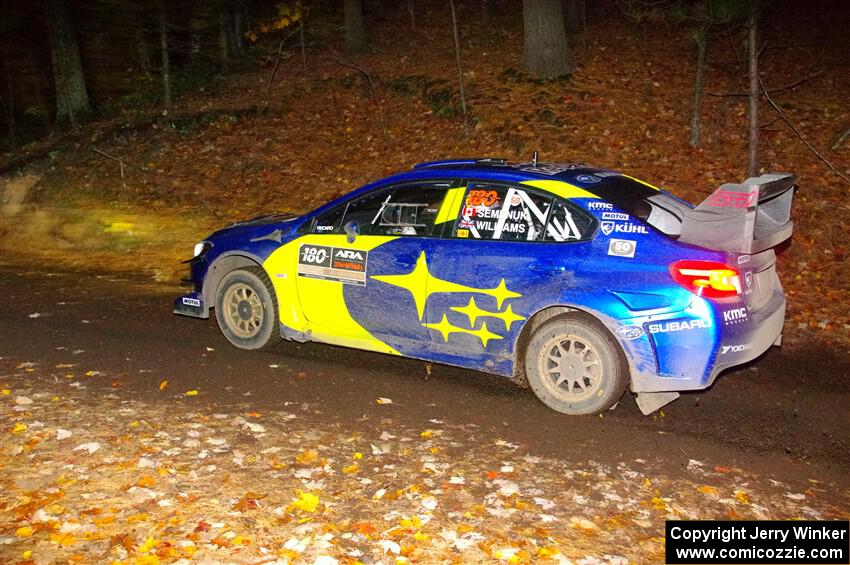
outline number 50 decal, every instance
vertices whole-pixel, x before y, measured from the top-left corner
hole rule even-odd
[[[636,250],[636,242],[631,240],[611,239],[609,244],[608,255],[633,258]]]

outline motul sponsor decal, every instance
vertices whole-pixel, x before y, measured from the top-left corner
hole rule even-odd
[[[624,213],[614,212],[602,212],[602,220],[629,221],[629,215]]]
[[[344,284],[353,284],[362,286],[366,284],[366,272],[368,252],[354,249],[340,248],[326,246],[303,244],[299,250],[298,275],[305,277],[340,282]]]

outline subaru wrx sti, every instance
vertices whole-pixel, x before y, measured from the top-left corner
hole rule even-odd
[[[176,299],[173,312],[208,319],[211,308],[225,337],[238,348],[265,349],[281,339],[322,342],[476,369],[509,377],[529,386],[547,406],[566,414],[592,414],[612,407],[629,387],[643,412],[649,413],[686,391],[709,388],[722,370],[753,360],[781,340],[786,300],[776,272],[774,248],[792,235],[790,212],[796,177],[788,174],[769,174],[722,186],[696,207],[663,190],[616,171],[573,164],[512,163],[497,158],[430,162],[360,188],[302,216],[270,215],[230,225],[197,244],[190,263],[192,292]]]

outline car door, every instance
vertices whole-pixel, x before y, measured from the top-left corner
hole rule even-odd
[[[313,339],[368,349],[374,349],[419,357],[427,355],[430,347],[430,333],[420,324],[418,298],[426,291],[418,286],[426,281],[417,278],[417,263],[430,251],[437,240],[432,237],[432,231],[451,187],[451,182],[420,182],[376,189],[349,201],[315,219],[310,228],[311,233],[297,240],[298,251],[292,260],[296,261],[296,286],[301,308]]]
[[[566,200],[522,184],[471,182],[454,221],[444,229],[439,245],[435,246],[429,257],[428,299],[424,324],[431,331],[433,357],[442,361],[508,375],[512,374],[515,343],[524,324],[534,313],[547,306],[557,304],[565,289],[575,284],[575,274],[587,254],[596,223],[592,217]]]

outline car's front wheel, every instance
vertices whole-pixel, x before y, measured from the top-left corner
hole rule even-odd
[[[611,407],[620,399],[628,383],[628,373],[619,345],[603,327],[590,317],[578,314],[567,314],[547,321],[533,333],[524,354],[526,376],[533,391],[544,404],[561,413],[573,415],[595,414]]]
[[[277,303],[270,280],[261,267],[251,267],[232,271],[223,277],[216,292],[215,303],[216,319],[223,334],[231,343],[239,348],[252,350],[268,348],[281,340],[277,320]]]

